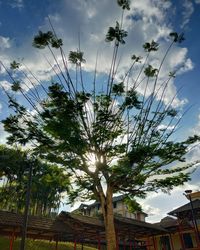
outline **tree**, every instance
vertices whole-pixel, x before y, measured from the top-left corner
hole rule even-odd
[[[39,168],[37,173],[33,175],[31,194],[31,202],[32,214],[43,215],[50,215],[51,212],[59,209],[61,204],[64,193],[69,191],[70,187],[68,175],[65,173],[64,169],[55,165],[44,164],[40,164]]]
[[[24,185],[25,185],[24,177],[26,178],[27,172],[28,174],[27,158],[26,153],[21,151],[22,150],[15,150],[1,145],[0,148],[0,160],[1,158],[0,167],[1,177],[4,181],[3,180],[3,184],[0,189],[0,198],[1,208],[2,208],[10,210],[16,209],[14,210],[18,211],[22,208],[23,204],[22,200],[25,189]],[[15,195],[18,194],[17,196]]]
[[[164,101],[166,90],[171,79],[176,76],[174,72],[169,73],[160,85],[160,73],[165,59],[174,43],[181,43],[184,39],[182,34],[170,33],[171,42],[158,67],[151,65],[149,59],[150,54],[155,53],[159,48],[159,44],[154,41],[148,42],[143,45],[146,55],[145,60],[135,54],[131,56],[130,66],[120,81],[117,77],[118,63],[118,49],[125,44],[125,39],[128,34],[123,28],[123,14],[121,21],[116,23],[116,27],[110,27],[106,36],[106,41],[114,44],[111,64],[107,78],[107,85],[105,91],[98,92],[96,68],[94,74],[93,90],[89,91],[85,86],[82,75],[84,72],[81,67],[85,62],[83,51],[70,51],[67,61],[62,45],[62,40],[58,38],[54,30],[45,33],[41,31],[34,39],[33,45],[40,49],[48,48],[52,54],[60,72],[57,76],[58,82],[52,82],[47,91],[41,82],[46,97],[42,99],[34,86],[27,93],[22,89],[20,81],[16,81],[11,72],[5,68],[13,81],[13,90],[21,93],[29,103],[29,109],[19,104],[8,92],[10,107],[14,110],[13,114],[3,121],[5,130],[10,133],[8,140],[9,144],[17,143],[24,145],[31,142],[37,153],[44,159],[64,167],[71,177],[74,189],[70,193],[71,201],[79,197],[85,199],[95,199],[100,201],[102,210],[106,234],[107,249],[112,250],[116,249],[116,238],[112,199],[115,193],[124,193],[130,200],[136,197],[144,197],[147,192],[160,190],[166,192],[190,180],[188,169],[196,163],[185,163],[185,156],[190,145],[200,139],[196,135],[180,142],[173,141],[173,135],[180,121],[177,115],[177,110],[173,108],[173,98],[168,104]],[[129,0],[119,0],[117,1],[123,12],[129,9]],[[68,67],[68,62],[75,64],[75,81]],[[20,72],[20,65],[14,61],[11,66],[15,73]],[[59,49],[62,60],[62,65],[57,61],[54,49]],[[143,95],[137,91],[141,82],[145,83]],[[148,93],[149,83],[153,84],[152,92]],[[134,70],[140,66],[139,72]],[[35,111],[30,112],[30,106]],[[183,164],[177,166],[178,162]]]
[[[27,188],[28,178],[29,165],[28,152],[20,149],[10,148],[1,145],[0,150],[0,160],[1,158],[0,166],[1,178],[4,179],[4,184],[0,188],[0,198],[1,208],[9,210],[14,210],[18,212],[24,211],[25,206],[25,196]],[[31,199],[30,210],[31,214],[44,215],[49,215],[52,210],[58,209],[60,204],[63,193],[69,191],[69,180],[68,175],[64,173],[64,169],[55,165],[51,164],[51,165],[45,163],[38,159],[36,159],[34,164],[32,181],[31,194]]]

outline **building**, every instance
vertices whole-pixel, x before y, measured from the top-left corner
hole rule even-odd
[[[200,192],[194,192],[196,193],[187,194],[186,196],[190,202],[169,212],[167,217],[163,218],[160,222],[155,224],[156,225],[167,230],[168,234],[159,235],[155,236],[151,241],[148,250],[190,250],[200,250]]]
[[[120,215],[120,216],[141,221],[145,221],[145,219],[147,216],[147,214],[141,211],[137,211],[133,213],[130,212],[127,206],[124,201],[124,195],[120,195],[120,196],[113,197],[113,202],[114,214],[116,215]],[[89,205],[85,204],[81,204],[78,209],[77,209],[73,212],[79,213],[83,215],[90,216],[99,216],[97,215],[101,214],[101,207],[99,202],[95,202]]]
[[[151,224],[140,220],[129,218],[116,214],[114,222],[115,223],[117,242],[117,250],[194,250],[200,250],[200,192],[197,192],[186,195],[190,202],[169,212],[167,217],[164,218],[158,223]],[[97,217],[91,216],[97,207],[98,208],[99,203],[96,202],[84,208],[84,203],[79,208],[78,213],[61,212],[55,219],[43,217],[33,216],[28,217],[27,237],[34,239],[55,240],[55,249],[58,250],[58,241],[66,241],[74,243],[74,249],[76,249],[76,243],[81,244],[83,250],[83,245],[90,244],[94,245],[98,250],[105,250],[106,238],[105,229],[102,217]],[[20,237],[22,232],[23,218],[23,214],[17,214],[12,212],[0,211],[0,235],[10,238],[10,249],[13,249],[13,243],[16,237]],[[123,197],[118,196],[113,199],[113,207],[120,209],[114,211],[123,212],[122,205],[117,205],[123,203]],[[90,211],[91,215],[87,216],[80,214],[81,211],[85,213]]]
[[[27,233],[27,238],[34,239],[34,241],[37,239],[52,241],[50,249],[60,250],[59,242],[71,242],[74,246],[74,250],[79,249],[85,249],[84,246],[89,244],[99,250],[106,250],[106,238],[105,229],[102,216],[101,218],[89,216],[85,216],[78,214],[66,212],[62,211],[56,218],[50,218],[30,215],[28,216]],[[133,219],[129,219],[121,216],[115,216],[115,222],[117,241],[118,245],[117,250],[147,250],[148,244],[147,240],[139,240],[145,236],[150,238],[156,235],[161,235],[166,233],[166,230],[157,225]],[[3,250],[8,249],[13,250],[14,243],[15,239],[21,237],[23,230],[22,230],[24,218],[23,214],[16,213],[0,210],[0,236],[9,238],[9,241]]]

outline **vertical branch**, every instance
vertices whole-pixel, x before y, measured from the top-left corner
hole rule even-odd
[[[79,66],[80,80],[82,88],[82,91],[85,92],[84,83],[83,78],[82,71],[81,60]],[[78,46],[78,52],[80,53],[81,52],[80,43],[80,31],[78,34],[78,44],[79,48]]]
[[[98,54],[98,51],[97,53],[95,63],[94,80],[93,78],[93,105],[94,119],[94,123],[96,120],[96,111],[94,107],[94,106],[96,103],[96,83],[97,69]]]
[[[24,214],[24,218],[22,230],[22,237],[21,241],[20,250],[25,250],[25,246],[27,230],[28,222],[28,218],[30,202],[31,191],[32,179],[33,163],[31,163],[33,162],[29,163],[29,172],[28,181],[26,197],[26,201]]]

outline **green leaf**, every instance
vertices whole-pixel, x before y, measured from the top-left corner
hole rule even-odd
[[[127,37],[128,33],[122,29],[120,29],[119,24],[117,21],[116,24],[115,28],[111,27],[110,26],[106,35],[106,40],[107,42],[111,42],[115,40],[117,42],[117,46],[119,43],[124,44],[125,44],[125,42],[124,38]]]
[[[178,113],[178,111],[174,109],[171,109],[167,110],[167,115],[171,117],[176,117]]]
[[[14,61],[10,63],[10,68],[13,70],[18,69],[20,67],[20,63],[19,63],[14,60]]]
[[[132,55],[131,59],[136,62],[142,63],[141,62],[142,57],[140,56]]]
[[[21,85],[19,81],[15,81],[15,83],[14,81],[11,87],[12,91],[17,92],[21,90]]]
[[[144,72],[147,77],[155,77],[157,75],[158,71],[158,69],[154,68],[150,65],[147,65],[149,66],[145,68]]]
[[[40,49],[44,49],[46,46],[50,44],[50,40],[54,37],[53,33],[51,31],[45,32],[47,33],[43,33],[42,31],[39,31],[39,34],[35,36],[33,42],[33,46]]]
[[[136,212],[140,212],[142,211],[142,207],[141,206],[135,199],[131,199],[130,197],[126,197],[124,201],[125,201],[125,203],[128,207],[129,212],[133,213]]]
[[[74,64],[79,65],[86,62],[86,61],[83,57],[83,55],[84,53],[80,51],[70,51],[69,56],[69,61]]]
[[[62,40],[63,39],[59,39],[52,33],[54,32],[49,31],[45,33],[41,31],[39,31],[39,34],[35,36],[33,42],[33,46],[40,49],[44,49],[47,46],[52,46],[54,48],[59,48],[63,45]]]
[[[117,95],[122,95],[120,94],[124,93],[124,84],[125,83],[121,82],[117,84],[113,84],[112,92]]]
[[[179,33],[175,32],[171,32],[169,35],[173,40],[175,43],[181,43],[185,40],[184,33],[177,34]]]
[[[148,42],[143,45],[143,47],[146,52],[157,51],[158,50],[159,44],[152,40],[152,42],[150,43]]]
[[[52,47],[55,48],[60,48],[63,44],[62,39],[59,39],[55,37],[52,37],[51,42]]]
[[[174,78],[176,77],[175,73],[176,74],[175,70],[174,72],[169,72],[169,77]]]
[[[137,92],[133,89],[129,90],[127,93],[127,97],[126,95],[125,100],[122,106],[124,106],[128,108],[128,109],[132,109],[134,107],[138,109],[140,109],[141,105],[141,101],[140,103]]]
[[[118,5],[121,7],[122,7],[123,11],[125,9],[130,10],[130,0],[117,0]]]

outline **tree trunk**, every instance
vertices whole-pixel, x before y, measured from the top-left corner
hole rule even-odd
[[[105,199],[104,198],[103,200],[101,196],[102,210],[104,219],[104,221],[106,236],[107,250],[114,250],[118,249],[117,246],[116,239],[116,235],[114,221],[113,204],[112,199],[113,193],[111,188],[108,188],[107,191]]]

